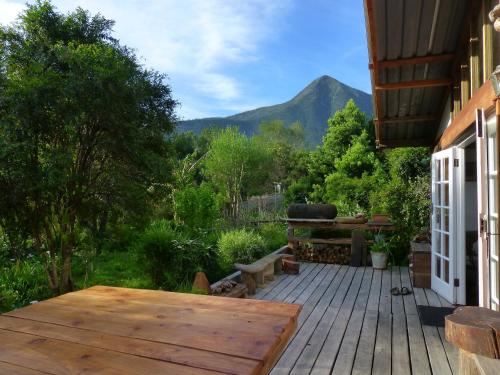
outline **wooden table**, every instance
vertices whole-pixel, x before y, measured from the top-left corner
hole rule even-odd
[[[45,374],[152,374],[265,374],[269,372],[280,353],[295,330],[301,305],[265,301],[229,298],[155,291],[96,286],[88,289],[68,294],[0,315],[0,374],[18,375]]]

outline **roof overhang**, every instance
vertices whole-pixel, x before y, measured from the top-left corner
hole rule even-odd
[[[379,147],[421,146],[431,146],[435,144],[435,140],[442,114],[453,82],[452,73],[459,67],[461,46],[465,45],[468,31],[463,28],[478,2],[473,0],[429,0],[425,1],[407,0],[365,0],[365,17],[370,61],[369,65],[371,76],[374,107],[374,120],[377,143]]]

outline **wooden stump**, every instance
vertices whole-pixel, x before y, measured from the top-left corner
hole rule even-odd
[[[484,369],[481,368],[477,359],[477,355],[489,358],[494,359],[497,364],[498,373],[500,373],[500,313],[489,309],[478,307],[465,306],[457,308],[454,313],[445,317],[446,326],[445,329],[445,334],[447,341],[459,348],[459,369],[461,375],[468,375],[485,374]]]
[[[286,259],[283,259],[283,269],[286,274],[299,274],[300,263]]]
[[[211,291],[210,284],[204,272],[197,272],[193,283],[193,289],[198,289],[196,290],[202,291],[209,295],[211,294]]]

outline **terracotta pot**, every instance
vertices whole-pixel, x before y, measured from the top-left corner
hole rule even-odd
[[[372,217],[372,221],[375,222],[382,223],[386,223],[390,222],[390,216],[387,214],[373,214]]]
[[[387,268],[387,253],[379,252],[370,252],[371,256],[372,263],[372,267],[375,269],[380,269],[382,270]]]

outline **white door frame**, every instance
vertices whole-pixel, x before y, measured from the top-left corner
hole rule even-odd
[[[465,218],[464,201],[465,197],[464,180],[464,149],[457,146],[432,154],[432,223],[431,288],[450,302],[456,304],[465,304]]]

